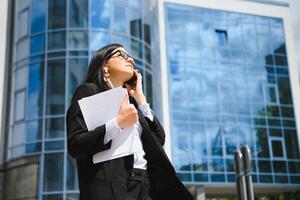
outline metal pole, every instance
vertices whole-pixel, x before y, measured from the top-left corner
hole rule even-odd
[[[239,200],[247,200],[246,191],[245,179],[243,173],[243,166],[242,155],[240,151],[241,150],[237,150],[234,155],[235,161],[236,180],[236,185],[238,197]]]
[[[247,200],[254,200],[254,196],[252,180],[251,173],[251,155],[249,147],[246,144],[242,149],[243,164],[243,168],[245,179],[246,186]]]

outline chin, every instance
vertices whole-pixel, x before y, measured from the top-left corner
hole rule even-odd
[[[123,73],[127,75],[126,76],[128,80],[132,78],[134,74],[133,71],[127,71]]]

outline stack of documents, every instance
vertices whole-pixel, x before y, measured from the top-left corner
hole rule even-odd
[[[78,102],[89,132],[90,131],[104,124],[113,118],[116,117],[127,93],[126,89],[120,86],[121,87],[114,88],[104,92],[87,97],[80,99]],[[118,136],[112,140],[111,148],[93,155],[93,163],[97,163],[117,158],[126,156],[134,153],[135,151],[133,147],[134,134],[132,134],[133,126],[132,127],[124,128]]]

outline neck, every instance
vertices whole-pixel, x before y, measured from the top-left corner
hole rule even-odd
[[[123,86],[124,82],[122,80],[118,79],[109,78],[108,81],[111,87],[114,88],[121,86]]]

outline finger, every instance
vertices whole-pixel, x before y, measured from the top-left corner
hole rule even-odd
[[[135,91],[131,89],[129,92],[131,96],[134,96]]]
[[[108,78],[109,76],[110,78],[110,74],[108,73],[104,74],[104,76]]]
[[[137,77],[141,79],[142,79],[142,76],[139,70],[136,69],[135,72]]]
[[[128,105],[129,104],[129,100],[128,102],[129,98],[129,95],[127,94],[126,93],[123,104]]]

